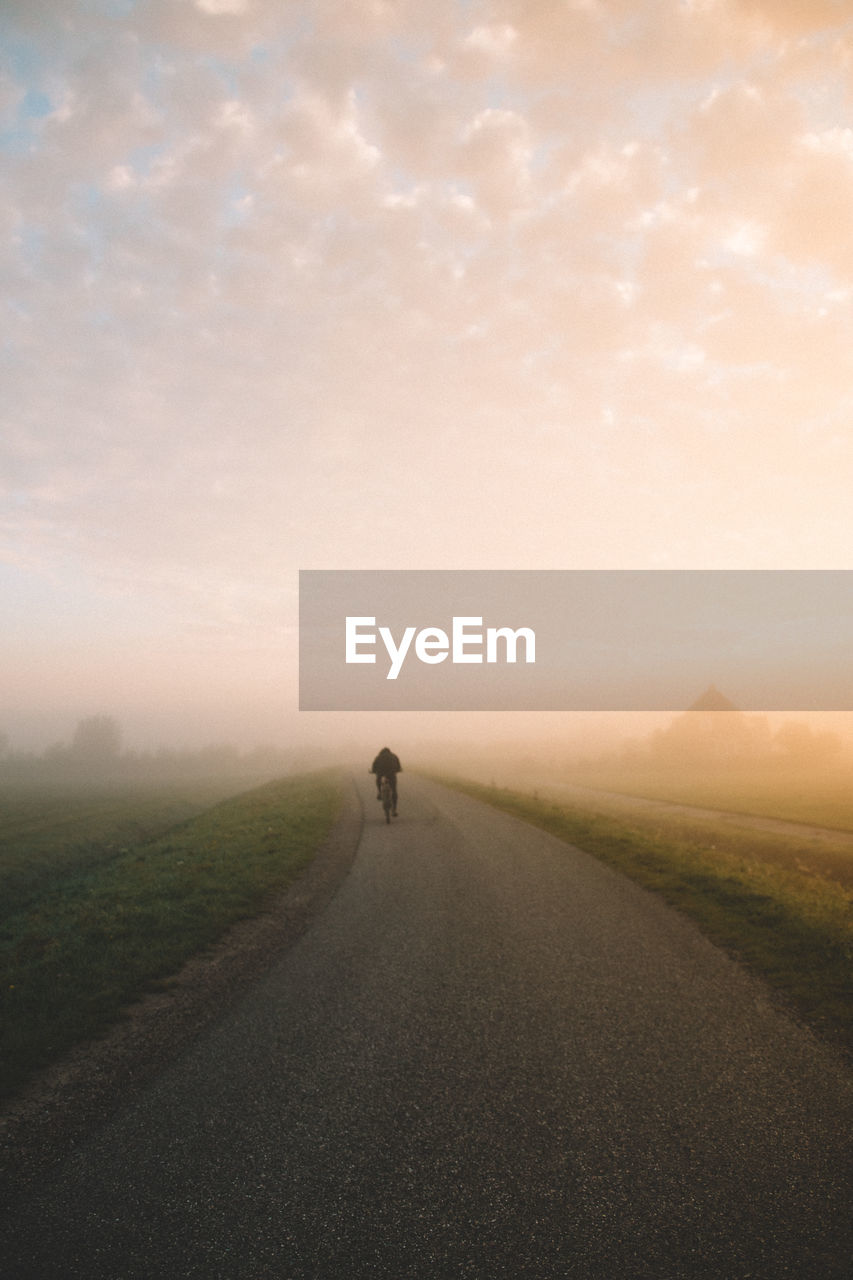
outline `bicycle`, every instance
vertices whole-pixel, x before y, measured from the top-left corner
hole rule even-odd
[[[393,800],[393,791],[391,783],[387,777],[383,776],[380,782],[380,797],[385,815],[386,823],[390,823],[392,814]]]

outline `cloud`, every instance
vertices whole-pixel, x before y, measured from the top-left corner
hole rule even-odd
[[[686,135],[687,148],[698,180],[707,182],[722,181],[735,197],[737,186],[746,185],[748,193],[758,171],[771,176],[787,161],[792,141],[802,126],[803,112],[794,96],[781,92],[777,86],[745,79],[722,88],[716,84],[690,120]]]
[[[465,36],[462,42],[463,47],[494,59],[501,59],[507,57],[518,38],[518,31],[509,23],[496,23],[476,26]]]
[[[216,16],[221,15],[243,15],[251,11],[251,5],[250,0],[194,0],[195,7],[203,13]]]
[[[526,121],[519,113],[498,108],[485,108],[466,125],[462,136],[461,165],[465,179],[473,185],[477,205],[489,215],[495,212],[506,214],[528,203],[532,194],[530,176],[531,146],[530,131]]]
[[[834,28],[842,18],[839,5],[833,0],[729,0],[728,8],[732,14],[759,22],[770,31],[787,35],[799,35]]]
[[[337,194],[375,169],[381,159],[380,149],[366,138],[360,119],[355,91],[349,91],[344,103],[336,107],[319,94],[302,92],[285,108],[281,125],[281,135],[285,150],[283,159],[291,182],[297,185],[301,196],[310,195],[312,187],[322,189],[325,200],[330,198],[329,187]]]
[[[844,231],[853,215],[853,159],[845,146],[845,132],[834,129],[818,135],[806,134],[800,139],[800,150],[774,230],[774,243],[781,252],[798,261],[823,263],[833,270],[839,282],[853,283],[853,250]]]

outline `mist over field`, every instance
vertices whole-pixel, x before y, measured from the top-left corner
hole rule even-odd
[[[849,714],[813,716],[689,710],[680,714],[552,713],[425,713],[390,716],[318,714],[313,733],[299,732],[282,741],[249,739],[252,745],[222,739],[199,744],[164,740],[152,747],[131,740],[119,718],[102,714],[80,718],[71,732],[40,749],[24,749],[5,733],[0,733],[0,784],[24,781],[96,785],[106,782],[167,782],[183,777],[214,777],[244,783],[336,765],[365,771],[381,746],[388,745],[402,758],[404,771],[426,770],[531,790],[555,782],[643,794],[702,783],[732,789],[753,783],[781,796],[793,786],[804,793],[853,788],[853,728]]]

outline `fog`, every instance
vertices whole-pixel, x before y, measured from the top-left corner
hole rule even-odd
[[[39,756],[57,746],[72,746],[83,722],[109,719],[117,728],[122,752],[196,751],[217,743],[243,753],[263,746],[303,754],[305,758],[350,763],[388,743],[397,751],[419,761],[475,757],[486,761],[494,756],[534,754],[537,760],[556,758],[570,760],[617,748],[623,741],[667,722],[671,717],[657,713],[620,716],[613,713],[477,713],[435,712],[386,714],[327,712],[268,715],[254,721],[250,716],[234,718],[210,706],[188,723],[176,725],[153,715],[150,720],[111,709],[88,712],[80,716],[49,714],[6,718],[0,730],[5,755],[19,752]]]
[[[806,787],[830,777],[853,777],[853,716],[846,712],[811,715],[687,711],[683,713],[418,713],[391,715],[324,713],[291,718],[289,734],[283,720],[278,737],[252,736],[250,724],[245,738],[168,736],[153,742],[134,737],[132,723],[110,714],[87,715],[41,746],[0,731],[0,784],[28,779],[72,783],[154,781],[159,783],[190,776],[230,777],[237,783],[332,766],[365,771],[381,746],[388,745],[401,757],[404,771],[422,770],[464,776],[488,783],[528,788],[554,781],[623,786],[635,778],[658,779],[734,777],[742,781],[750,775]]]

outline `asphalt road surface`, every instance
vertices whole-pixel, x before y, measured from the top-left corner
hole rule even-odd
[[[9,1280],[268,1277],[283,1280],[574,1278],[581,1280],[747,1280],[826,1280],[853,1277],[852,1075],[836,1057],[775,1007],[764,989],[662,903],[582,853],[476,802],[404,773],[400,780],[400,818],[387,827],[369,778],[357,779],[366,814],[362,840],[352,871],[320,918],[235,1008],[75,1149],[62,1168],[0,1223],[0,1273]]]

